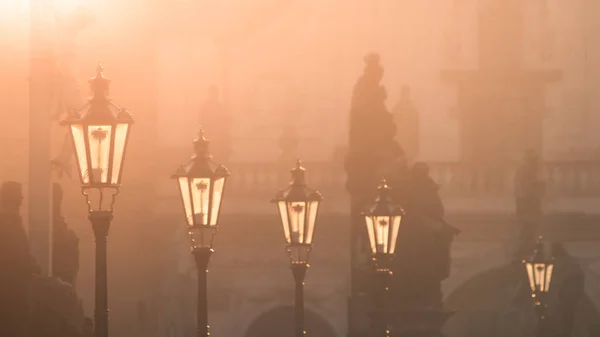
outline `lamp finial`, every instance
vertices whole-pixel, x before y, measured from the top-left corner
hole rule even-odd
[[[302,160],[298,159],[297,158],[296,165],[291,171],[294,185],[305,185],[305,169],[302,165]]]
[[[102,62],[99,62],[96,69],[96,76],[89,80],[91,88],[93,99],[106,99],[108,95],[109,85],[109,80],[104,77],[103,70],[104,70]]]
[[[204,130],[201,126],[199,129],[197,138],[193,141],[195,155],[198,157],[206,158],[210,158],[211,156],[209,153],[208,149],[210,142],[205,136]]]

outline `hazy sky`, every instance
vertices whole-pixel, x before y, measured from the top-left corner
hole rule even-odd
[[[413,98],[423,118],[421,132],[424,138],[421,154],[424,159],[450,159],[456,157],[458,149],[458,121],[451,116],[456,92],[454,87],[442,84],[439,77],[440,70],[449,68],[472,69],[477,68],[477,16],[487,1],[463,0],[389,1],[294,0],[162,1],[152,2],[158,9],[141,0],[124,1],[55,0],[57,13],[70,13],[76,2],[82,4],[96,18],[77,40],[77,56],[71,64],[81,81],[90,76],[97,61],[112,62],[106,65],[107,76],[115,80],[113,93],[116,100],[127,103],[132,87],[120,89],[121,78],[129,76],[126,71],[143,53],[159,55],[159,132],[162,145],[180,146],[192,138],[197,126],[198,111],[208,86],[213,83],[225,88],[235,120],[236,137],[245,138],[245,146],[266,148],[265,156],[271,157],[278,152],[273,142],[285,120],[293,118],[300,127],[306,156],[328,157],[333,147],[345,143],[345,124],[352,86],[362,71],[364,54],[371,51],[381,52],[386,72],[383,82],[388,89],[390,109],[398,98],[402,84],[411,84]],[[552,146],[569,147],[598,142],[593,132],[578,132],[597,118],[586,111],[593,111],[598,103],[592,99],[597,70],[591,62],[597,48],[589,37],[597,29],[591,19],[599,5],[581,0],[567,2],[535,0],[522,4],[525,21],[525,66],[532,68],[561,68],[566,76],[561,84],[548,89],[547,103],[550,108],[545,137]],[[27,37],[26,7],[21,0],[2,0],[0,7],[0,41],[3,52],[0,59],[0,68],[9,86],[1,95],[9,110],[26,111]],[[21,137],[27,120],[15,118],[11,137]],[[547,41],[554,53],[550,60],[540,58],[541,41]],[[147,37],[146,51],[132,50],[132,40]],[[155,34],[139,35],[151,21]]]

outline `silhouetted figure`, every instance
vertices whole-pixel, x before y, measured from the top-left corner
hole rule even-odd
[[[429,176],[429,166],[424,163],[420,162],[414,164],[410,172],[410,178],[408,188],[408,194],[409,196],[407,204],[405,206],[406,210],[414,215],[430,218],[437,221],[443,220],[444,213],[445,213],[443,204],[438,192],[440,186]]]
[[[387,93],[381,82],[384,70],[380,63],[380,58],[378,54],[370,54],[365,57],[366,66],[363,75],[354,86],[350,116],[349,143],[349,155],[359,155],[364,159],[370,159],[362,165],[376,169],[380,175],[373,178],[372,186],[377,186],[377,182],[383,173],[389,173],[390,166],[403,152],[395,140],[396,128],[391,114],[385,105]]]
[[[208,97],[201,107],[200,116],[200,123],[208,139],[211,139],[211,152],[218,161],[227,162],[231,156],[232,148],[232,118],[224,105],[220,101],[218,88],[215,86],[211,86],[208,91]]]
[[[10,181],[3,184],[0,188],[0,331],[2,336],[20,337],[24,335],[27,327],[28,309],[27,301],[29,283],[33,274],[39,271],[39,267],[30,253],[28,238],[22,223],[22,219],[20,215],[20,207],[22,203],[23,197],[20,183]]]
[[[62,187],[58,184],[53,184],[53,244],[52,265],[53,275],[67,283],[75,286],[76,282],[76,278],[79,270],[79,239],[73,230],[69,229],[61,211],[61,207],[63,196]]]
[[[30,316],[29,337],[81,337],[83,332],[84,316],[82,304],[73,287],[69,284],[53,277],[43,277],[37,276],[32,279],[30,292]]]
[[[364,58],[365,64],[364,72],[354,85],[349,118],[348,145],[344,164],[347,175],[346,188],[350,195],[352,220],[351,229],[351,293],[349,301],[349,317],[348,336],[364,336],[369,328],[368,308],[364,304],[367,299],[367,295],[373,287],[372,276],[371,254],[365,229],[364,218],[361,214],[376,195],[376,189],[382,178],[390,173],[398,159],[402,154],[402,150],[395,140],[396,128],[391,114],[387,109],[385,102],[387,95],[385,88],[381,83],[384,71],[378,54],[369,54]]]
[[[392,113],[394,117],[395,124],[398,130],[396,138],[404,151],[405,157],[409,163],[413,163],[417,157],[419,152],[419,129],[420,125],[419,114],[410,97],[410,86],[402,86],[401,97],[399,101],[392,110]]]
[[[440,186],[429,176],[429,167],[424,163],[416,163],[409,172],[404,186],[398,186],[397,189],[405,189],[404,201],[402,204],[407,214],[403,220],[401,227],[397,247],[396,266],[393,270],[397,281],[398,294],[400,303],[408,304],[416,308],[443,308],[441,282],[449,276],[451,260],[450,253],[451,244],[454,237],[459,231],[445,222],[444,217],[444,207],[438,191]]]
[[[515,177],[514,187],[516,203],[516,216],[520,229],[516,258],[521,259],[530,252],[534,244],[539,225],[542,220],[542,202],[545,192],[545,184],[541,175],[541,165],[539,156],[533,151],[527,151],[525,155],[524,161],[517,171]]]
[[[583,271],[576,261],[568,253],[565,249],[562,243],[553,243],[552,250],[555,260],[556,268],[564,275],[559,285],[557,299],[558,303],[554,305],[557,310],[556,316],[550,318],[560,324],[560,333],[554,336],[566,337],[570,337],[574,328],[576,309],[580,302],[585,297],[584,282],[585,277]]]

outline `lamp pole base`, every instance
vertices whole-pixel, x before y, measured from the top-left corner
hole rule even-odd
[[[109,333],[108,289],[107,278],[107,239],[111,222],[113,218],[112,211],[91,211],[88,216],[89,221],[91,222],[94,233],[96,244],[96,250],[95,301],[95,310],[94,337],[108,337]]]
[[[214,251],[208,247],[198,247],[193,249],[192,253],[194,256],[197,268],[198,277],[197,310],[197,337],[208,337],[210,334],[210,328],[208,324],[208,306],[207,295],[208,291],[207,286],[208,286],[207,281],[208,266],[211,256]]]
[[[294,337],[305,337],[304,322],[304,283],[306,272],[309,266],[308,264],[304,263],[293,263],[291,267],[294,278],[295,284],[294,318],[295,322],[294,327]]]

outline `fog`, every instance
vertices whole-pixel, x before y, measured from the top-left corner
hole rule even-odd
[[[96,64],[103,62],[105,76],[111,80],[111,98],[131,112],[136,120],[126,164],[123,192],[118,201],[118,215],[111,233],[111,292],[130,307],[154,288],[143,275],[154,274],[152,259],[160,260],[165,241],[154,246],[152,239],[174,232],[154,225],[168,218],[151,199],[175,193],[162,166],[175,168],[186,160],[200,123],[200,111],[211,85],[218,86],[222,101],[232,115],[232,163],[275,162],[280,155],[279,136],[291,124],[299,138],[298,156],[308,161],[331,161],[335,149],[347,145],[347,123],[353,86],[365,67],[363,57],[372,51],[380,54],[385,73],[382,82],[388,93],[387,105],[390,110],[399,100],[403,85],[411,86],[411,98],[420,116],[418,161],[456,161],[464,158],[461,128],[467,121],[461,120],[459,86],[442,80],[442,71],[478,71],[487,67],[481,55],[510,61],[506,68],[530,71],[555,70],[562,72],[561,80],[545,85],[542,93],[541,150],[546,158],[561,158],[591,155],[600,146],[600,134],[593,129],[600,121],[597,111],[600,106],[600,47],[595,37],[599,32],[600,1],[506,0],[506,10],[488,11],[491,0],[351,0],[186,0],[80,0],[81,10],[66,0],[56,1],[56,20],[48,18],[42,39],[30,50],[28,7],[19,0],[0,0],[0,96],[2,120],[0,178],[27,183],[29,100],[28,84],[30,55],[55,57],[57,67],[38,75],[62,88],[67,98],[55,93],[46,102],[48,114],[55,117],[52,124],[52,158],[59,153],[67,134],[56,122],[67,114],[59,105],[60,98],[74,105],[89,94],[87,79],[95,75]],[[85,209],[76,178],[60,178],[66,192],[64,212],[80,237],[81,263],[77,289],[90,313],[93,301],[93,237],[85,218]],[[485,40],[479,32],[480,23],[496,21]],[[133,250],[146,258],[116,263]],[[75,31],[68,23],[81,17],[85,24]],[[139,275],[137,286],[121,275],[127,273]],[[508,158],[519,158],[522,149],[510,148]],[[79,81],[80,97],[75,89],[75,80]],[[489,110],[484,101],[479,109]]]

